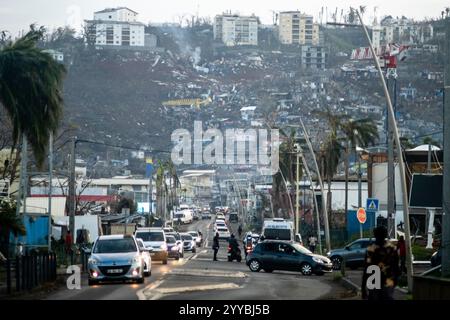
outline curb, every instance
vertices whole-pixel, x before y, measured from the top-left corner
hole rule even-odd
[[[361,287],[357,285],[349,279],[345,277],[344,276],[341,280],[341,282],[344,286],[345,287],[350,289],[358,293],[361,293]],[[399,287],[395,287],[396,290],[404,294],[408,294],[408,290]]]

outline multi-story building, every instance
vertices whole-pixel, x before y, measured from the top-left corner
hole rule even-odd
[[[86,20],[92,41],[98,46],[111,46],[134,47],[143,47],[146,45],[145,40],[145,25],[142,23],[137,21],[138,13],[125,7],[120,7],[116,8],[108,8],[94,13],[94,20]]]
[[[255,16],[242,16],[234,14],[222,14],[215,17],[213,28],[214,35],[214,39],[223,42],[227,46],[253,45],[254,46],[258,45],[258,31],[259,19]]]
[[[289,11],[287,12],[280,12],[279,17],[278,35],[281,43],[289,45],[292,44],[309,45],[318,46],[320,41],[319,30],[319,25],[313,22],[313,16],[303,14],[299,11]]]
[[[326,67],[326,53],[324,47],[316,46],[309,46],[305,45],[301,47],[301,66],[304,68],[317,69],[324,70]]]

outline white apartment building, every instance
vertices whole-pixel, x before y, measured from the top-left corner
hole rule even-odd
[[[215,17],[213,28],[214,34],[214,39],[221,41],[227,46],[254,45],[254,46],[258,45],[258,31],[259,19],[255,16],[244,16],[228,14],[222,14]]]
[[[299,11],[287,11],[285,12],[280,12],[279,17],[279,25],[278,32],[280,43],[289,45],[292,44],[307,45],[311,45],[315,46],[319,45],[320,38],[319,33],[319,25],[313,22],[313,16],[303,14]]]
[[[108,8],[94,13],[94,20],[90,20],[86,21],[89,27],[91,34],[91,36],[95,38],[95,44],[101,46],[145,47],[145,25],[142,23],[137,21],[138,13],[125,7],[119,7],[117,8]]]

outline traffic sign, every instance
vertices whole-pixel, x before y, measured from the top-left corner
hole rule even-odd
[[[359,208],[357,212],[357,218],[360,223],[363,224],[365,223],[367,219],[366,210],[363,208]]]
[[[366,211],[374,212],[378,211],[379,207],[379,199],[373,198],[368,198],[366,202]]]

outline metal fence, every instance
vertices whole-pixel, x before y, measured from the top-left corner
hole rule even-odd
[[[55,281],[57,274],[57,262],[55,253],[31,253],[26,255],[18,256],[14,258],[7,259],[4,263],[4,271],[6,283],[6,293],[10,295],[13,291],[16,292],[27,291],[46,283]]]

